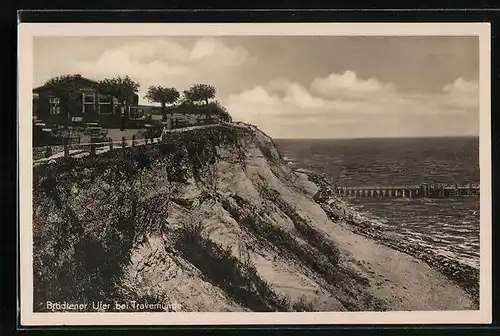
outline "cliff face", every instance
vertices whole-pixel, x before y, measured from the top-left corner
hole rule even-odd
[[[34,280],[34,311],[46,311],[46,301],[86,302],[99,300],[156,304],[155,310],[212,311],[313,311],[441,309],[466,309],[475,307],[466,293],[425,264],[407,255],[378,244],[352,232],[340,222],[332,222],[314,198],[319,188],[305,175],[291,170],[282,159],[270,138],[256,128],[218,126],[181,133],[172,133],[164,143],[116,150],[93,157],[67,159],[56,164],[35,167],[33,180]],[[124,309],[131,311],[152,311],[140,305]]]

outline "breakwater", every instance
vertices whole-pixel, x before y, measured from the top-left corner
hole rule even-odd
[[[480,189],[478,184],[459,185],[443,184],[420,184],[422,185],[402,186],[370,186],[348,187],[339,186],[335,187],[336,195],[342,197],[360,197],[383,198],[443,198],[470,197],[479,196]]]

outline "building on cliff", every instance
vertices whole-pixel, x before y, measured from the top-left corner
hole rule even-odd
[[[34,119],[42,120],[47,125],[65,125],[65,119],[68,115],[68,125],[79,125],[91,122],[96,122],[106,128],[120,128],[122,115],[121,106],[117,98],[103,94],[95,88],[95,81],[76,74],[73,79],[75,85],[78,89],[78,96],[77,103],[67,107],[61,105],[61,97],[57,97],[49,88],[43,85],[33,89],[33,115]],[[172,128],[176,128],[202,124],[215,123],[222,119],[226,120],[217,105],[209,104],[207,113],[206,107],[192,104],[187,108],[180,106],[167,107],[165,124],[170,124]],[[126,128],[142,128],[147,123],[151,116],[160,116],[160,106],[138,105],[139,97],[136,93],[132,102],[124,113],[125,124]],[[65,108],[69,109],[66,114]]]
[[[69,125],[78,125],[90,122],[99,122],[103,127],[114,128],[120,128],[122,114],[121,107],[117,98],[98,92],[95,87],[96,82],[76,74],[73,78],[74,84],[79,94],[76,104],[72,104],[69,108],[61,104],[61,97],[57,97],[50,89],[44,85],[37,87],[33,89],[33,116],[37,119],[42,120],[48,125],[64,125],[67,117]],[[132,103],[124,113],[125,122],[127,127],[143,127],[148,110],[152,109],[155,107],[138,105],[139,97],[135,93]],[[63,111],[66,107],[69,111]]]

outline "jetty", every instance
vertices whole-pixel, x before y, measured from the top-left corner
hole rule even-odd
[[[419,185],[395,186],[337,186],[335,189],[338,196],[342,197],[363,198],[361,197],[380,198],[449,198],[470,197],[479,196],[480,189],[478,184],[456,185],[458,184],[423,184]]]

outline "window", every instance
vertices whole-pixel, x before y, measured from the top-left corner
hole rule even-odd
[[[113,109],[111,105],[111,97],[107,95],[99,95],[98,98],[98,110],[99,114],[111,114],[113,113]]]
[[[60,99],[57,97],[49,97],[49,113],[52,114],[60,114]]]
[[[100,93],[98,99],[99,104],[111,104],[111,100],[110,96],[106,95],[101,95]]]
[[[82,105],[82,113],[94,113],[95,111],[95,93],[91,92],[86,92],[82,93],[82,100],[83,104]]]
[[[112,98],[113,104],[114,114],[120,116],[121,114],[121,105],[119,101],[116,97],[114,97]]]
[[[93,93],[83,93],[83,100],[84,104],[95,104],[95,94]]]

